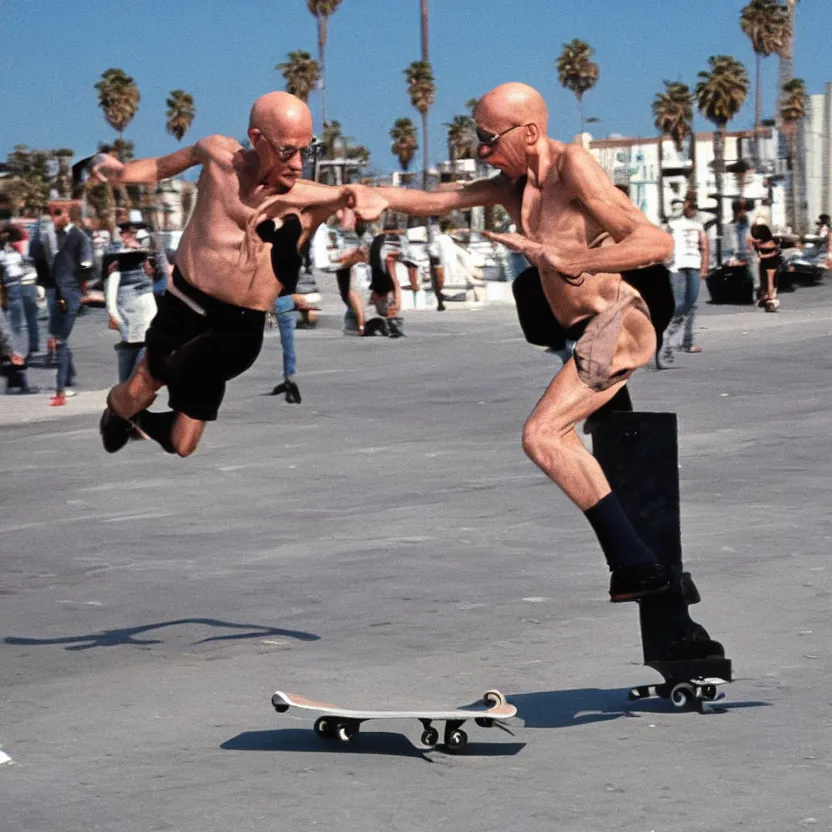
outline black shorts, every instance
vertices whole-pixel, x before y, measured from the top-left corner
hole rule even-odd
[[[226,382],[247,370],[256,361],[262,346],[266,313],[225,303],[206,294],[185,281],[179,270],[175,267],[172,280],[174,288],[191,302],[184,301],[169,289],[158,301],[159,308],[146,334],[146,355],[150,374],[168,387],[170,408],[197,420],[214,421],[225,393]]]
[[[767,271],[777,271],[783,264],[783,257],[779,254],[772,257],[765,258],[761,257],[759,259],[759,273],[761,281],[767,281]]]

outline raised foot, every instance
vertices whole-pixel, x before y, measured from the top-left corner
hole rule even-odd
[[[99,429],[104,449],[109,453],[115,453],[124,447],[130,439],[134,429],[133,423],[117,414],[110,407],[109,402],[102,414],[99,425]]]

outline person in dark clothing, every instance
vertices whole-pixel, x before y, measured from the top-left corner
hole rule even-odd
[[[90,239],[76,224],[80,219],[80,209],[74,206],[68,213],[59,208],[55,213],[54,220],[57,246],[52,268],[56,291],[56,309],[55,332],[58,363],[55,394],[50,401],[50,406],[62,406],[66,404],[67,390],[75,384],[76,372],[69,341],[81,304],[85,284],[93,265],[93,251]]]

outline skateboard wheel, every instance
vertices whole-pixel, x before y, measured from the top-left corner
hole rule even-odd
[[[479,727],[488,728],[493,727],[494,721],[493,719],[485,717],[476,717],[475,722]]]
[[[503,694],[497,690],[488,690],[483,696],[483,702],[490,707],[506,704],[506,700]]]
[[[679,683],[674,686],[670,694],[670,700],[674,706],[681,709],[688,706],[693,703],[695,697],[693,688],[688,683]]]
[[[437,729],[433,728],[429,728],[424,731],[421,736],[421,743],[430,748],[436,746],[439,740],[439,733]]]
[[[333,739],[335,736],[336,727],[329,717],[321,717],[314,723],[314,730],[317,736],[326,739]]]
[[[289,707],[281,698],[274,694],[271,701],[274,708],[277,713],[284,713],[288,711]]]
[[[446,736],[446,745],[449,750],[459,751],[466,746],[468,741],[468,736],[462,729],[455,729]]]
[[[343,742],[348,742],[359,732],[356,726],[345,724],[339,724],[336,730],[337,738]]]
[[[712,701],[716,699],[718,695],[718,690],[716,685],[709,684],[703,686],[701,696],[704,699]]]

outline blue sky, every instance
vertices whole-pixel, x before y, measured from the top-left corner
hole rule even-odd
[[[178,143],[164,131],[165,98],[170,90],[180,87],[194,95],[198,115],[184,143],[212,133],[244,137],[250,103],[263,92],[282,88],[282,76],[272,68],[291,50],[317,51],[315,23],[303,0],[139,0],[131,5],[89,0],[69,4],[48,0],[1,0],[0,50],[4,58],[0,81],[0,153],[4,157],[17,142],[43,148],[69,147],[84,156],[115,135],[98,110],[94,84],[108,67],[120,67],[136,79],[142,98],[139,111],[124,135],[134,141],[138,155],[159,155],[176,149]],[[586,95],[586,114],[602,120],[592,127],[595,134],[653,135],[651,103],[664,78],[693,84],[711,54],[730,54],[744,62],[754,80],[754,55],[737,22],[744,0],[431,0],[431,56],[438,87],[436,104],[431,113],[431,158],[445,158],[444,123],[463,111],[465,102],[501,82],[518,79],[538,87],[550,104],[552,136],[568,141],[579,126],[575,97],[558,86],[554,63],[563,43],[577,37],[590,42],[601,71],[598,85]],[[372,150],[372,167],[388,171],[396,166],[387,133],[396,117],[409,116],[419,123],[406,95],[403,68],[420,57],[419,0],[345,0],[331,20],[327,56],[329,117],[340,121],[345,133]],[[832,76],[829,64],[829,0],[802,0],[798,8],[795,74],[805,79],[810,92],[818,93]],[[764,62],[765,114],[772,114],[776,83],[776,57]],[[740,128],[753,124],[753,94],[733,125]],[[320,108],[314,92],[309,103],[318,122]],[[707,123],[699,119],[697,129],[707,129]]]

